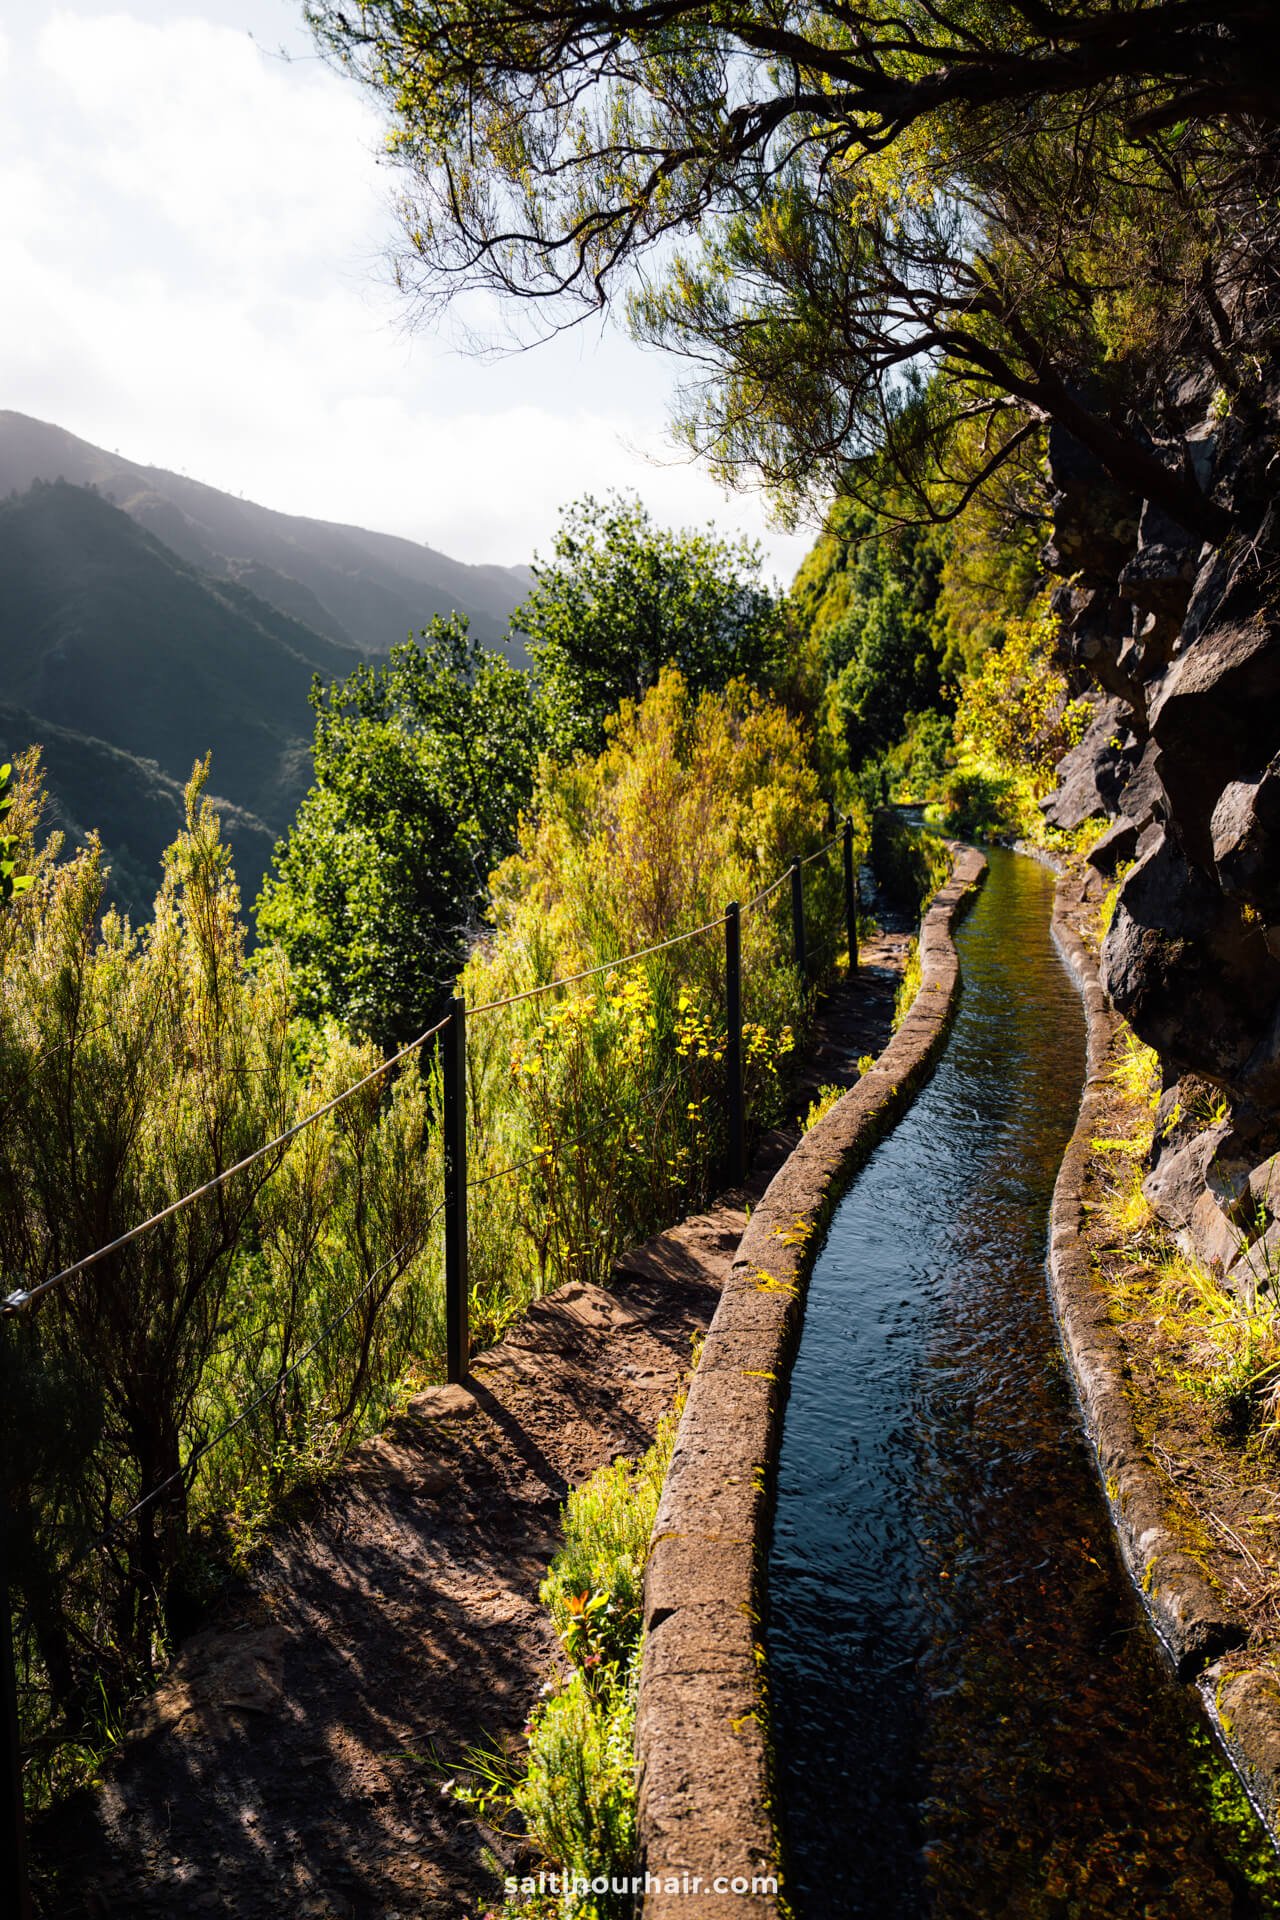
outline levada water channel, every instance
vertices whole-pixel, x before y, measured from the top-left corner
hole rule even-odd
[[[838,1208],[814,1271],[786,1411],[768,1581],[767,1641],[788,1894],[799,1920],[982,1916],[1036,1920],[1201,1920],[1280,1913],[1278,1862],[1189,1693],[1173,1679],[1117,1559],[1065,1373],[1044,1283],[1048,1201],[1079,1102],[1084,1060],[1083,1011],[1049,936],[1053,878],[1034,862],[996,850],[986,886],[958,938],[965,982],[946,1054],[910,1113],[875,1151]]]

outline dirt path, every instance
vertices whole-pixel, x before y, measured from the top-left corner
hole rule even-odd
[[[43,1920],[85,1915],[285,1917],[300,1920],[457,1920],[484,1913],[495,1892],[484,1849],[509,1846],[478,1827],[440,1786],[439,1766],[452,1768],[472,1741],[517,1737],[555,1656],[555,1640],[536,1593],[559,1536],[559,1509],[567,1490],[617,1454],[635,1457],[647,1448],[687,1366],[691,1337],[708,1326],[753,1201],[796,1137],[782,1132],[765,1141],[747,1187],[620,1259],[608,1288],[568,1287],[536,1304],[495,1350],[476,1356],[471,1387],[429,1390],[325,1488],[306,1520],[282,1530],[216,1623],[187,1643],[108,1768],[105,1786],[70,1803],[34,1837]],[[851,1081],[858,1057],[885,1043],[908,936],[889,932],[867,942],[855,988],[837,990],[824,1010],[802,1097],[819,1084]]]

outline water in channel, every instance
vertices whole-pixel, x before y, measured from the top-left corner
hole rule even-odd
[[[1280,1913],[1276,1860],[1190,1698],[1170,1677],[1115,1555],[1101,1494],[1091,1473],[1045,1292],[1044,1265],[1050,1192],[1078,1107],[1084,1064],[1083,1012],[1049,937],[1053,878],[1034,862],[995,850],[987,884],[959,937],[965,991],[945,1055],[910,1113],[875,1151],[838,1208],[814,1271],[787,1405],[769,1569],[768,1652],[788,1893],[799,1920],[984,1916],[1007,1920],[1220,1920]]]

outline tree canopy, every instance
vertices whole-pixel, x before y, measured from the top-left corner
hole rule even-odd
[[[667,665],[677,666],[692,693],[723,689],[735,678],[767,683],[783,652],[783,615],[779,600],[758,582],[761,553],[747,541],[728,541],[712,534],[658,528],[638,499],[615,495],[601,503],[588,496],[564,509],[551,562],[535,565],[535,589],[512,618],[515,629],[527,635],[533,657],[538,710],[547,746],[562,756],[585,750],[598,753],[605,743],[605,724],[623,700],[640,698]]]
[[[476,285],[546,302],[553,325],[622,295],[635,330],[690,357],[695,369],[680,411],[684,433],[727,478],[761,477],[790,505],[857,486],[860,467],[886,453],[899,475],[917,482],[919,512],[951,515],[1047,419],[1063,424],[1125,487],[1156,500],[1196,533],[1220,537],[1230,517],[1132,415],[1168,405],[1173,362],[1150,348],[1195,335],[1244,379],[1248,330],[1222,300],[1218,270],[1228,257],[1248,282],[1274,257],[1277,67],[1259,55],[1275,26],[1268,0],[852,0],[782,7],[769,0],[656,0],[637,6],[589,0],[319,0],[308,10],[320,42],[381,94],[392,120],[387,146],[404,179],[404,284],[429,304]]]
[[[532,789],[536,730],[527,676],[469,638],[464,620],[455,616],[394,650],[382,666],[364,665],[344,680],[313,688],[315,782],[281,846],[256,908],[259,932],[288,953],[300,1002],[312,1016],[331,1014],[388,1048],[427,1027],[465,958],[468,936],[485,893],[490,869],[513,848],[519,808]]]
[[[819,643],[827,686],[828,719],[842,760],[854,769],[898,744],[914,715],[945,708],[936,613],[945,546],[935,530],[910,527],[885,535],[875,516],[854,502],[843,502],[833,510],[828,529],[799,572],[791,594],[794,606]]]

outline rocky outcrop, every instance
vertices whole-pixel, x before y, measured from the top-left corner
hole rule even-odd
[[[1050,470],[1056,489],[1048,564],[1065,578],[1055,592],[1063,660],[1077,687],[1097,689],[1096,717],[1078,747],[1065,757],[1045,815],[1064,829],[1095,819],[1104,830],[1090,858],[1099,873],[1123,878],[1102,953],[1102,981],[1111,1003],[1161,1058],[1166,1092],[1146,1191],[1157,1211],[1206,1261],[1248,1283],[1258,1262],[1240,1264],[1265,1228],[1249,1216],[1249,1179],[1280,1143],[1280,517],[1273,506],[1273,463],[1280,454],[1280,393],[1235,418],[1207,400],[1211,381],[1187,381],[1180,398],[1181,435],[1167,442],[1164,453],[1233,514],[1238,526],[1221,544],[1203,543],[1153,503],[1126,497],[1061,429],[1050,434]]]

